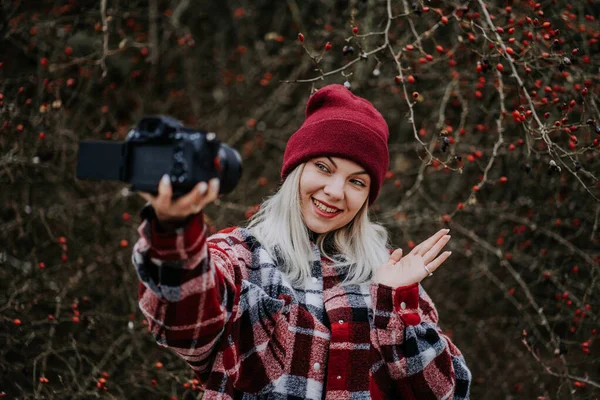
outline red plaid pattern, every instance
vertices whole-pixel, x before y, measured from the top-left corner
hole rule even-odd
[[[461,353],[437,325],[438,314],[431,300],[419,284],[396,288],[370,283],[342,287],[338,285],[346,272],[321,256],[313,243],[312,280],[301,288],[291,286],[277,268],[277,262],[270,257],[250,232],[243,228],[228,228],[208,237],[201,213],[189,221],[185,227],[174,232],[160,232],[155,220],[146,217],[138,229],[140,237],[134,248],[132,260],[140,279],[139,304],[159,345],[170,348],[187,361],[205,387],[204,399],[421,399],[469,399],[471,374]]]

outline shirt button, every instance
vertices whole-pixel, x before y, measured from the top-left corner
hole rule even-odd
[[[338,321],[340,325],[344,323],[345,322],[341,319]]]
[[[320,363],[316,362],[313,366],[313,368],[315,371],[319,371],[321,366]]]
[[[339,380],[342,378],[339,374],[337,377],[338,381]]]
[[[401,302],[400,306],[402,310],[403,309],[406,309],[406,304],[405,302]]]

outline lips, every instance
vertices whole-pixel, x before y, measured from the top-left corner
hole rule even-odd
[[[334,209],[338,211],[340,211],[342,210],[329,204],[323,201],[319,200],[315,198],[312,198],[312,200],[315,200],[325,206],[329,208]]]
[[[317,199],[310,199],[312,200],[311,202],[313,206],[315,213],[320,216],[326,218],[333,218],[340,214],[343,211],[336,208],[335,208],[337,211],[333,213],[324,211],[318,208],[314,201]]]

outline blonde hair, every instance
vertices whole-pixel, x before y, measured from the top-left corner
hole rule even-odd
[[[309,230],[302,217],[299,187],[300,180],[305,164],[302,163],[292,171],[275,194],[263,201],[257,213],[252,216],[246,227],[258,240],[273,259],[279,260],[279,268],[293,286],[301,286],[311,275],[312,262],[317,258],[310,244]],[[389,259],[388,242],[388,233],[385,227],[370,220],[368,214],[368,199],[352,221],[337,230],[318,235],[316,244],[322,256],[333,262],[334,267],[349,268],[342,285],[360,284],[370,281],[376,269]],[[329,255],[326,243],[333,243],[334,253]]]

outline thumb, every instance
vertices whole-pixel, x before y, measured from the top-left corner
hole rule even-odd
[[[400,248],[398,249],[397,249],[391,254],[389,259],[388,262],[396,263],[397,262],[402,258],[402,249]]]

